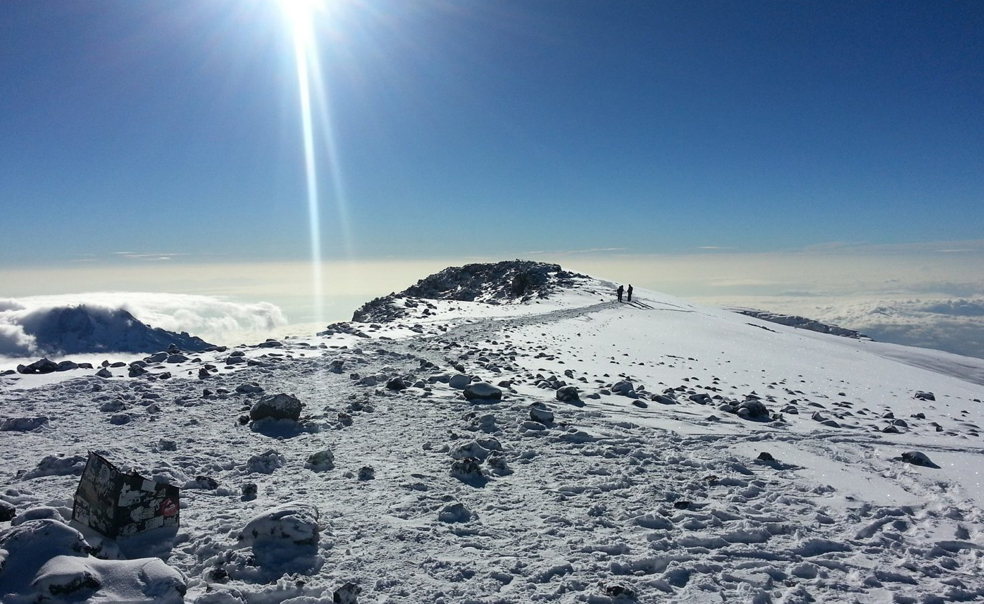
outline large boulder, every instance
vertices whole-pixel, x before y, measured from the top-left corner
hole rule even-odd
[[[486,382],[475,382],[466,386],[463,392],[464,397],[470,401],[476,400],[481,401],[496,401],[501,400],[502,394],[501,389]]]
[[[293,395],[281,393],[280,394],[263,396],[258,402],[254,404],[250,410],[250,420],[257,421],[266,418],[276,419],[274,420],[285,419],[297,421],[304,405]]]

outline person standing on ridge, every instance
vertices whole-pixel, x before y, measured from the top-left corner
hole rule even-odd
[[[618,302],[622,302],[623,295],[623,291],[624,291],[623,287],[620,283],[616,291],[618,300]]]
[[[631,284],[630,283],[627,289],[627,302],[631,302],[632,298],[633,288]]]

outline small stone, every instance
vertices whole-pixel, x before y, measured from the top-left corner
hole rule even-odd
[[[776,461],[773,455],[767,452],[763,451],[758,455],[757,459],[761,461],[773,462]]]
[[[930,458],[923,453],[918,451],[911,451],[901,454],[901,460],[907,463],[918,466],[935,468],[939,467],[935,463],[930,460]]]
[[[333,454],[330,450],[326,449],[312,454],[308,457],[305,467],[316,472],[326,471],[335,468],[333,463],[334,459]]]
[[[554,421],[554,413],[542,403],[535,403],[530,409],[530,419],[535,422],[538,422],[542,424],[548,424]]]
[[[6,522],[12,520],[16,515],[16,508],[11,504],[5,501],[0,500],[0,522]]]
[[[459,523],[468,522],[472,517],[472,512],[466,506],[459,502],[456,502],[445,506],[440,511],[438,517],[439,521],[447,523]]]
[[[363,481],[373,480],[375,477],[375,469],[371,466],[364,466],[359,469],[358,474],[358,480]]]
[[[354,583],[349,582],[333,592],[332,600],[334,604],[357,604],[357,596],[361,593],[362,589]]]
[[[571,402],[579,400],[579,390],[574,386],[564,386],[556,390],[556,400],[563,402]]]

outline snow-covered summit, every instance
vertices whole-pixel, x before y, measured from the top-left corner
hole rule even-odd
[[[563,270],[560,265],[521,260],[492,263],[480,263],[448,268],[420,280],[414,285],[401,292],[374,299],[354,312],[353,322],[376,322],[389,321],[406,316],[405,304],[396,304],[398,300],[416,299],[478,302],[493,304],[528,302],[536,298],[545,299],[556,289],[573,287],[576,279],[586,279],[588,276]]]

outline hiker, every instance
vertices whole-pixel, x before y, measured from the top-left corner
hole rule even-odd
[[[630,302],[632,301],[633,286],[630,283],[627,289],[627,301]]]
[[[622,302],[623,295],[623,291],[624,291],[623,287],[620,283],[616,291],[618,300],[618,302]]]

